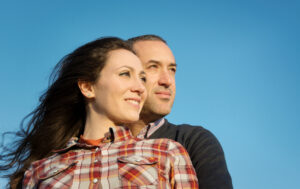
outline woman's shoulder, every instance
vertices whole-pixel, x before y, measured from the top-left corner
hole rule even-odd
[[[59,163],[61,158],[60,154],[56,153],[52,155],[39,160],[33,161],[30,166],[29,169],[33,170],[35,169],[39,169],[39,167],[47,167],[48,163],[49,165],[52,164]]]
[[[150,145],[152,145],[153,148],[159,148],[163,150],[174,150],[178,149],[179,150],[184,150],[185,152],[185,148],[178,142],[174,140],[166,138],[159,138],[155,139],[145,139],[141,140],[141,141]]]
[[[29,168],[25,171],[23,181],[23,185],[27,187],[24,188],[30,188],[34,186],[42,180],[44,180],[50,178],[67,170],[69,170],[69,168],[74,166],[78,162],[71,162],[69,158],[69,161],[62,157],[62,155],[58,153],[57,153],[50,156],[33,162]]]

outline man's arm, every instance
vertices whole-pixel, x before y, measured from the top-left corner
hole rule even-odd
[[[198,179],[199,183],[199,188],[208,189],[233,189],[231,177],[228,171],[225,159],[223,150],[219,142],[215,136],[209,131],[201,127],[196,127],[191,129],[191,133],[188,133],[187,136],[182,136],[185,142],[185,146],[189,154],[192,161],[197,174]],[[186,130],[186,128],[182,127],[181,130]]]
[[[188,152],[191,159],[194,167],[197,174],[199,184],[199,188],[204,189],[233,189],[231,177],[228,171],[223,151],[221,146],[216,137],[209,131],[199,126],[181,125],[176,126],[166,121],[167,122],[149,137],[152,138],[167,138],[172,139],[180,143],[185,147]]]

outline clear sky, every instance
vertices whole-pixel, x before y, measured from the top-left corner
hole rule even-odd
[[[125,39],[142,34],[156,34],[165,38],[173,51],[178,65],[176,80],[177,84],[177,93],[172,113],[166,118],[175,123],[189,123],[195,125],[201,125],[214,133],[222,144],[235,189],[290,189],[299,188],[300,170],[300,61],[300,0],[246,0],[242,1],[206,0],[189,1],[159,0],[146,1],[136,0],[121,0],[101,1],[97,0],[81,1],[72,0],[32,1],[3,1],[0,6],[0,78],[1,82],[0,105],[0,133],[18,130],[21,119],[38,105],[38,98],[47,87],[49,74],[56,63],[65,55],[86,42],[105,36],[117,36]],[[6,180],[0,179],[0,186],[4,185]]]

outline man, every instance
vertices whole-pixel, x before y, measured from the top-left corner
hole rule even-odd
[[[147,77],[146,87],[148,92],[148,96],[140,116],[140,120],[131,127],[134,135],[141,138],[167,138],[172,139],[180,143],[185,147],[189,154],[198,177],[199,184],[199,188],[204,189],[232,189],[232,181],[225,162],[224,153],[220,144],[214,135],[209,131],[199,126],[197,127],[185,124],[181,125],[174,125],[163,118],[170,113],[174,101],[176,90],[175,80],[176,66],[175,59],[171,51],[166,42],[161,37],[153,35],[145,35],[129,39],[129,43],[131,43],[137,55],[143,64]]]

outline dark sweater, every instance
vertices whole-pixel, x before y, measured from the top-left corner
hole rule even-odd
[[[185,124],[179,125],[170,124],[166,119],[164,125],[162,126],[149,137],[153,139],[156,138],[168,138],[176,141],[182,144],[186,149],[189,154],[198,177],[199,185],[199,189],[233,189],[231,177],[227,169],[224,153],[220,144],[215,136],[209,131],[200,126],[193,126]]]

